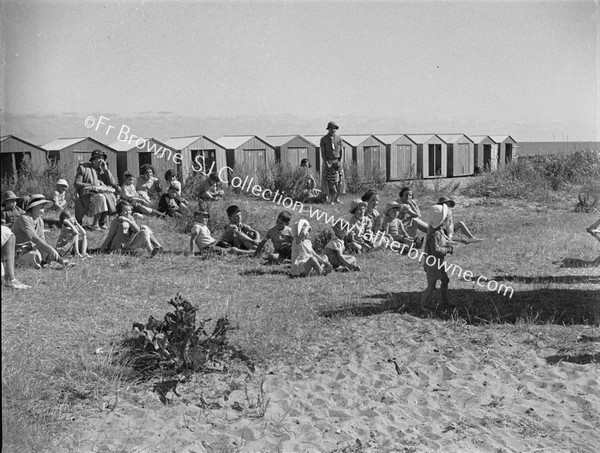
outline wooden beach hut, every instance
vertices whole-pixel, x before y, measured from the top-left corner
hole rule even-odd
[[[225,149],[226,149],[227,165],[235,171],[240,170],[249,176],[253,177],[258,181],[260,177],[260,172],[269,168],[275,161],[275,148],[264,140],[257,136],[246,135],[244,136],[223,136],[215,141]]]
[[[474,152],[473,141],[464,134],[447,134],[443,135],[438,135],[447,145],[447,177],[465,176],[474,175],[474,160],[473,156]]]
[[[16,175],[22,166],[23,162],[29,160],[32,169],[37,170],[43,169],[47,163],[47,155],[45,150],[22,139],[12,135],[9,135],[0,137],[0,165],[2,178]]]
[[[179,174],[179,170],[178,159],[174,159],[175,150],[154,138],[143,139],[143,146],[140,140],[140,147],[133,143],[129,143],[125,141],[116,141],[108,145],[117,151],[117,173],[119,181],[123,183],[123,175],[127,170],[134,175],[136,179],[140,176],[141,167],[146,164],[150,164],[155,170],[155,177],[162,179],[166,171],[170,169]]]
[[[276,161],[283,165],[288,165],[293,169],[299,167],[302,160],[307,158],[311,166],[310,171],[314,178],[318,178],[318,169],[317,162],[318,158],[319,146],[313,143],[300,135],[274,135],[265,137],[265,141],[275,148],[275,157]]]
[[[474,162],[474,173],[477,174],[486,169],[490,170],[491,166],[492,147],[497,150],[497,144],[490,136],[484,135],[468,135],[468,136],[474,144],[473,150]]]
[[[371,176],[377,173],[383,174],[385,178],[387,172],[386,153],[386,144],[372,135],[346,135],[342,137],[350,146],[352,151],[352,162],[356,164],[360,173],[364,176]]]
[[[406,179],[413,179],[417,177],[417,144],[404,134],[378,134],[374,136],[386,145],[386,155],[387,181],[396,181]]]
[[[498,148],[497,163],[499,168],[503,168],[503,167],[511,162],[515,153],[516,153],[517,143],[510,135],[503,135],[499,136],[495,135],[490,137],[498,144]]]
[[[96,140],[90,137],[82,137],[78,138],[60,138],[42,146],[47,152],[49,162],[72,165],[73,171],[73,176],[78,165],[84,162],[88,162],[93,150],[99,149],[107,154],[107,164],[112,174],[116,176],[118,167],[117,162],[117,151],[111,147]]]
[[[417,175],[420,175],[423,179],[434,178],[447,177],[447,144],[441,138],[434,134],[408,134],[407,137],[417,145]]]
[[[165,144],[181,155],[181,174],[184,179],[197,173],[208,174],[215,172],[220,172],[221,179],[225,181],[228,176],[226,171],[219,171],[227,165],[226,149],[214,140],[204,135],[193,136],[175,137],[166,141]]]

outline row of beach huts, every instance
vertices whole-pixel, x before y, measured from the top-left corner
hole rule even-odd
[[[108,145],[90,137],[70,138],[61,138],[41,146],[37,146],[13,135],[0,137],[1,172],[3,177],[16,174],[24,159],[29,158],[33,168],[41,168],[49,163],[72,164],[73,172],[77,162],[87,162],[92,151],[101,148],[108,156],[108,167],[115,170],[120,182],[126,170],[138,176],[142,165],[151,163],[160,177],[168,169],[176,170],[183,180],[196,172],[216,171],[226,166],[235,169],[243,166],[245,174],[256,176],[276,162],[298,168],[302,159],[307,158],[311,164],[312,175],[318,180],[320,173],[320,135],[225,136],[215,139],[202,135],[171,138],[163,142],[153,138],[141,139],[136,142],[117,141]],[[367,176],[377,172],[385,176],[387,181],[396,181],[406,179],[456,177],[473,175],[483,170],[494,171],[509,163],[516,155],[517,142],[510,136],[433,134],[401,134],[343,135],[345,165],[356,164],[358,171]]]

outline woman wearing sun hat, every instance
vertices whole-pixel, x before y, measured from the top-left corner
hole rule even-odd
[[[455,205],[455,201],[445,195],[439,198],[437,205],[446,205],[448,208],[448,214],[443,226],[444,231],[449,240],[452,241],[455,232],[461,232],[470,239],[474,241],[479,241],[480,239],[476,238],[469,230],[464,222],[460,221],[456,223],[453,222],[452,209]]]
[[[421,305],[425,307],[429,298],[436,288],[437,281],[441,280],[441,295],[442,303],[447,304],[448,300],[447,294],[448,290],[449,278],[444,268],[443,263],[447,254],[452,254],[453,250],[452,246],[448,245],[448,240],[446,236],[442,231],[442,227],[447,217],[449,208],[444,204],[439,204],[431,207],[428,213],[428,231],[426,236],[424,248],[425,257],[423,264],[427,277],[427,289],[422,293],[421,300]]]
[[[2,197],[1,224],[11,228],[18,217],[24,213],[25,211],[17,206],[17,202],[20,198],[16,196],[14,192],[9,190],[4,193]]]
[[[26,208],[26,212],[16,220],[12,230],[15,236],[16,245],[15,260],[16,265],[26,266],[41,269],[43,264],[49,264],[55,261],[62,266],[69,264],[68,261],[62,259],[58,252],[46,242],[45,238],[44,225],[42,217],[46,209],[52,206],[53,202],[48,200],[41,194],[34,194],[30,198]]]

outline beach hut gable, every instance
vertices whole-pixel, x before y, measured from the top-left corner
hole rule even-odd
[[[117,151],[117,164],[119,181],[123,182],[123,176],[126,171],[132,173],[136,178],[140,176],[141,167],[146,164],[151,165],[154,169],[156,177],[161,178],[167,170],[174,170],[178,175],[180,172],[179,168],[181,159],[177,157],[175,150],[164,143],[154,138],[144,138],[139,143],[140,146],[122,141],[117,141],[109,145]]]
[[[38,170],[42,169],[46,166],[47,152],[42,148],[32,144],[22,139],[12,135],[0,137],[0,165],[2,177],[15,175],[22,166],[24,161],[28,158],[31,168]]]
[[[282,135],[280,136],[268,136],[264,138],[275,150],[275,160],[284,166],[289,166],[293,169],[299,167],[302,160],[307,158],[311,166],[310,171],[312,175],[315,179],[318,175],[318,153],[319,147],[301,135]]]
[[[447,177],[464,176],[474,175],[474,143],[469,137],[463,134],[446,134],[444,135],[438,135],[447,145]]]
[[[405,134],[383,134],[374,136],[385,144],[386,148],[387,181],[395,181],[409,179],[413,179],[418,177],[417,166],[417,151],[418,145]]]
[[[207,175],[213,172],[219,172],[224,181],[227,177],[227,172],[219,170],[227,166],[226,149],[216,141],[204,135],[194,135],[196,136],[176,137],[170,139],[165,142],[167,146],[169,146],[181,154],[181,172],[184,178],[197,174]]]
[[[238,172],[240,168],[250,176],[258,179],[259,173],[269,168],[275,161],[275,148],[266,141],[257,136],[224,136],[216,140],[226,151],[227,165],[235,171],[238,166]]]
[[[117,151],[111,147],[90,137],[81,137],[77,138],[59,138],[41,147],[47,151],[48,161],[55,163],[59,163],[67,165],[88,162],[93,150],[99,149],[103,151],[107,154],[107,161],[108,167],[112,172],[116,172],[118,168],[117,159]]]

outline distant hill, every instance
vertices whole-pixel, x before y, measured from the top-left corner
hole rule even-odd
[[[520,156],[540,155],[557,154],[569,154],[578,151],[591,150],[600,151],[600,142],[593,142],[518,142],[518,147],[516,153]]]

